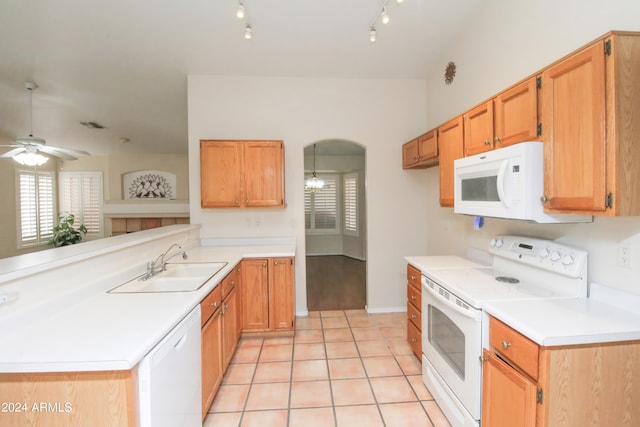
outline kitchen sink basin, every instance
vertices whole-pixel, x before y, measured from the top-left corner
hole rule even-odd
[[[166,269],[145,280],[141,280],[144,276],[137,277],[108,291],[108,293],[143,293],[166,292],[184,292],[195,291],[201,287],[227,264],[226,262],[205,262],[203,263],[185,263],[167,264]]]

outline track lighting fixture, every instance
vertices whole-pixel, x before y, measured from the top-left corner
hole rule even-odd
[[[244,38],[249,41],[252,37],[252,28],[249,22],[247,11],[246,7],[243,1],[239,1],[238,6],[236,10],[236,17],[244,22]]]
[[[376,36],[376,25],[379,21],[383,24],[388,24],[390,21],[390,16],[388,12],[388,4],[389,0],[384,0],[377,14],[373,20],[370,26],[369,39],[371,43],[376,42],[377,37]],[[396,5],[401,5],[405,0],[396,0]]]

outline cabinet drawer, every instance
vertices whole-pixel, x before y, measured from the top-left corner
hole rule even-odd
[[[407,267],[407,282],[412,285],[419,290],[420,288],[421,290],[421,273],[419,270],[412,266],[408,264]]]
[[[407,306],[407,312],[408,320],[414,324],[417,328],[419,330],[421,330],[421,311],[417,308],[412,303],[408,303]]]
[[[421,308],[421,290],[420,288],[416,288],[410,284],[408,284],[407,289],[407,298],[409,302],[409,303],[413,304],[416,308]]]
[[[539,347],[537,344],[498,320],[492,317],[490,319],[490,344],[493,349],[516,366],[536,381],[538,377]]]
[[[221,286],[216,286],[202,301],[200,304],[201,306],[201,325],[202,327],[211,316],[221,305],[222,296],[221,290]]]
[[[410,345],[413,351],[420,360],[422,355],[422,342],[421,333],[415,325],[411,322],[407,322],[407,338]]]
[[[231,290],[235,288],[238,282],[238,277],[237,268],[233,267],[235,268],[230,272],[228,274],[221,282],[222,293],[222,297],[225,298],[231,291]]]

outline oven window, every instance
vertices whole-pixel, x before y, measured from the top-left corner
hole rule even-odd
[[[428,307],[428,342],[437,350],[440,355],[457,374],[463,381],[465,378],[465,337],[463,332],[453,321],[437,308],[430,304]]]
[[[462,179],[461,184],[461,196],[463,201],[500,201],[497,191],[497,175],[483,177]]]

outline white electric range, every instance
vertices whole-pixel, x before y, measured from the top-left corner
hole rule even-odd
[[[422,316],[423,380],[453,426],[478,427],[480,418],[482,366],[481,358],[483,343],[487,341],[487,327],[482,310],[484,304],[491,301],[505,301],[587,298],[587,252],[551,241],[521,236],[502,235],[490,240],[489,251],[493,259],[490,266],[484,266],[459,258],[458,262],[447,260],[446,267],[438,266],[436,260],[432,260],[431,266],[422,266]]]

